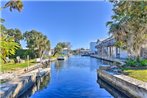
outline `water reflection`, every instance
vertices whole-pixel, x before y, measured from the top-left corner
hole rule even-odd
[[[97,82],[100,86],[100,88],[104,88],[106,90],[110,93],[112,94],[110,95],[112,95],[116,98],[130,98],[119,91],[115,89],[110,85],[101,79],[99,78],[98,77]]]
[[[49,86],[50,78],[50,74],[48,74],[48,75],[41,78],[38,78],[34,85],[28,90],[27,89],[27,93],[26,91],[23,95],[19,96],[19,98],[30,98],[30,96],[34,94],[36,92],[46,88],[47,86],[48,84]]]
[[[64,61],[63,60],[59,60],[55,62],[55,68],[58,72],[59,71],[62,69]]]
[[[103,60],[101,60],[99,59],[100,62],[107,65],[120,65],[120,63],[116,62],[109,61]]]
[[[113,98],[113,96],[107,91],[103,88],[96,82],[97,80],[97,71],[96,71],[99,67],[100,66],[106,66],[106,64],[104,64],[100,61],[94,58],[77,56],[73,56],[64,61],[57,61],[53,63],[50,65],[51,69],[50,77],[44,80],[43,79],[39,81],[44,81],[38,83],[27,93],[26,93],[25,97],[20,97],[23,98],[28,98],[31,94],[31,97],[29,98]],[[29,96],[28,94],[29,92]],[[42,83],[44,84],[41,84]]]
[[[96,69],[101,65],[101,62],[97,61],[97,59],[88,57],[74,56],[73,56],[64,61],[58,61],[51,64],[51,76],[50,83],[48,84],[46,89],[43,89],[38,92],[37,92],[30,97],[33,98],[113,98],[111,94],[110,94],[104,89],[100,89],[97,85],[96,79],[97,79]]]

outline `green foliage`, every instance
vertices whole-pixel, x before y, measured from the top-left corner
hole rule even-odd
[[[42,56],[44,52],[45,51],[49,51],[50,49],[50,42],[47,37],[48,36],[43,35],[42,33],[35,30],[30,30],[32,31],[26,31],[23,36],[24,36],[24,37],[27,42],[27,47],[31,50],[36,52],[38,57],[42,57]]]
[[[22,11],[23,7],[23,5],[22,0],[11,0],[9,1],[5,4],[3,8],[8,8],[9,6],[10,11],[14,10],[18,10],[19,12]]]
[[[3,33],[6,35],[13,36],[15,41],[16,42],[20,44],[20,40],[24,39],[23,38],[23,36],[20,30],[16,28],[14,29],[8,29]]]
[[[0,53],[0,57],[5,63],[6,61],[5,62],[6,56],[10,56],[15,54],[16,50],[20,47],[18,43],[15,42],[13,37],[2,35],[0,38],[0,44],[1,42],[0,49],[1,47]]]
[[[120,47],[124,49],[126,48],[121,46],[124,46],[124,43],[121,41],[117,41],[115,44],[116,47]]]
[[[136,60],[130,59],[127,60],[125,65],[128,66],[135,67],[137,64]]]
[[[62,50],[62,46],[59,44],[57,44],[54,50],[54,52],[55,50],[54,55],[59,54]]]
[[[113,35],[117,42],[117,45],[119,45],[119,47],[126,47],[127,50],[132,57],[136,57],[140,56],[140,51],[143,44],[146,44],[147,36],[147,30],[146,26],[147,22],[147,12],[146,14],[147,8],[147,2],[145,1],[132,1],[122,0],[115,2],[114,0],[110,1],[114,4],[113,10],[114,14],[112,17],[112,20],[108,22],[107,23],[106,25],[110,27],[109,33]]]
[[[0,53],[0,63],[4,62],[5,64],[6,62],[5,58],[6,60],[6,56],[10,56],[15,55],[16,51],[16,50],[20,48],[20,44],[15,41],[15,39],[16,41],[15,36],[9,36],[11,35],[7,33],[8,29],[2,24],[4,21],[4,19],[1,19],[1,20],[0,24],[1,22],[0,27],[1,27],[0,34],[1,34],[0,37],[0,50],[1,48]],[[13,32],[12,33],[13,35]]]
[[[0,18],[0,23],[4,23],[6,21],[4,19]]]
[[[56,47],[54,49],[55,53],[54,51],[54,55],[58,54],[62,54],[61,53],[63,49],[64,48],[68,48],[69,50],[71,46],[70,43],[66,42],[60,42],[58,43],[57,43]]]
[[[13,62],[0,65],[1,70],[0,71],[1,72],[8,71],[12,71],[13,69],[13,71],[18,69],[28,67],[28,61],[23,62],[25,63],[18,63],[14,64]],[[33,59],[29,61],[29,64],[30,66],[35,64],[35,62],[36,64],[35,59]]]
[[[141,60],[140,62],[142,66],[147,66],[147,60]]]
[[[35,52],[33,50],[25,49],[20,49],[16,51],[15,55],[9,57],[12,58],[17,58],[15,57],[20,56],[21,59],[27,59],[27,56],[28,54],[30,59],[34,59],[35,57]]]
[[[143,66],[147,66],[147,60],[143,59],[136,58],[138,59],[127,59],[125,66],[135,67],[140,66],[140,67]]]

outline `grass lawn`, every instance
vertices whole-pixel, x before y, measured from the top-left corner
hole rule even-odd
[[[138,69],[134,70],[130,69],[126,69],[123,71],[128,73],[128,76],[135,78],[142,81],[147,82],[147,69]]]
[[[54,55],[56,56],[52,56],[49,58],[54,59],[55,59],[59,57],[61,55],[59,54]]]
[[[13,63],[9,63],[0,65],[0,72],[6,71],[10,71],[19,69],[23,68],[28,67],[28,62],[27,61],[24,63],[15,63],[17,64]],[[36,63],[35,60],[30,60],[29,63],[29,65],[32,65]]]
[[[59,56],[52,56],[49,58],[54,59],[55,59]]]

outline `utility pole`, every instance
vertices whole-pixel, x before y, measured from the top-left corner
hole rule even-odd
[[[29,68],[29,55],[27,55],[28,66],[27,71]]]

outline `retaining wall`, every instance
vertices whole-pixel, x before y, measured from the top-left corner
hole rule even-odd
[[[147,83],[145,82],[140,81],[130,77],[120,74],[121,75],[115,74],[113,74],[108,72],[104,70],[99,69],[98,72],[98,78],[102,79],[103,80],[112,86],[116,89],[120,91],[125,94],[131,98],[147,98]]]
[[[30,72],[21,76],[17,78],[12,81],[8,82],[9,83],[3,84],[1,86],[0,97],[3,98],[16,98],[25,92],[31,87],[33,86],[33,85],[36,81],[37,77],[41,77],[40,78],[45,76],[49,74],[50,70],[50,68],[47,68],[43,69],[39,71],[37,70],[39,69]]]

